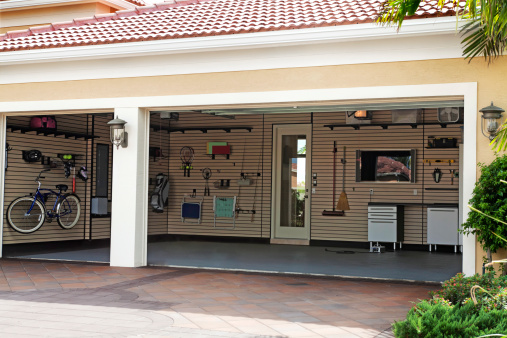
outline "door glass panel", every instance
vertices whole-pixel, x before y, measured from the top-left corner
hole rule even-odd
[[[306,135],[282,135],[282,148],[281,153],[282,157],[281,166],[281,183],[280,227],[297,227],[301,228],[305,226],[305,201],[306,155]]]

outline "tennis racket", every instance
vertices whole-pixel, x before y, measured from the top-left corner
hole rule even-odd
[[[194,159],[194,152],[193,148],[186,146],[180,149],[180,157],[182,164],[181,169],[185,170],[184,171],[184,177],[190,177],[190,170],[194,168],[191,165]]]

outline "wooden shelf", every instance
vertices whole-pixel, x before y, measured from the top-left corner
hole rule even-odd
[[[61,131],[43,131],[36,129],[28,127],[17,126],[11,125],[7,125],[7,129],[9,129],[13,132],[19,131],[23,134],[29,132],[36,132],[37,135],[52,136],[52,137],[63,136],[67,139],[70,138],[79,139],[81,138],[85,140],[97,138],[100,137],[87,134],[69,132]]]
[[[450,149],[457,149],[460,147],[449,147],[445,148],[445,147],[440,148],[436,147],[425,147],[425,149],[437,149],[441,150]]]
[[[433,122],[428,123],[392,123],[358,124],[328,124],[323,126],[332,129],[337,128],[343,128],[350,127],[358,131],[362,127],[380,127],[383,129],[387,129],[391,126],[409,126],[415,130],[418,126],[433,125],[439,125],[443,128],[447,128],[447,125],[457,124],[459,123],[447,123]]]
[[[155,131],[159,131],[163,130],[169,132],[167,133],[178,132],[184,133],[187,131],[201,131],[202,133],[206,133],[211,130],[219,130],[224,131],[229,134],[232,130],[245,130],[249,132],[251,132],[253,128],[251,127],[197,127],[183,128],[179,128],[163,127],[155,125],[150,125],[151,128]]]

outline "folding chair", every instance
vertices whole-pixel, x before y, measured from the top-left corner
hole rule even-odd
[[[184,196],[181,205],[181,221],[183,222],[201,224],[201,213],[202,207],[203,197]]]
[[[236,202],[237,196],[231,197],[222,197],[214,196],[213,202],[214,220],[214,228],[218,228],[216,227],[217,221],[228,224],[233,224],[232,229],[235,230],[235,222],[236,216],[235,218],[236,208]],[[228,219],[229,221],[225,221]]]

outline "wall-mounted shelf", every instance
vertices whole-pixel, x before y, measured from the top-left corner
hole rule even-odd
[[[215,160],[216,156],[225,156],[226,159],[230,159],[230,154],[206,154],[206,156],[210,156],[212,160]]]
[[[67,139],[70,138],[79,139],[81,138],[85,140],[97,138],[100,137],[87,134],[69,132],[61,131],[43,131],[36,129],[28,127],[17,126],[11,125],[7,125],[7,129],[11,129],[11,132],[19,131],[23,134],[29,132],[36,132],[37,135],[52,136],[52,137],[63,136]]]
[[[424,188],[425,190],[430,191],[457,191],[460,189],[458,188]]]
[[[245,130],[249,132],[251,132],[253,128],[254,127],[199,127],[179,128],[163,127],[155,125],[150,125],[151,128],[156,131],[160,131],[163,130],[169,132],[167,133],[178,132],[184,133],[187,131],[201,131],[202,133],[206,133],[211,130],[217,130],[224,131],[229,134],[232,130]]]
[[[447,128],[447,125],[458,124],[456,123],[446,123],[432,122],[427,123],[389,123],[355,124],[328,124],[323,126],[331,129],[329,130],[334,130],[334,128],[343,128],[350,127],[358,131],[362,127],[380,127],[383,129],[387,129],[391,126],[409,126],[415,130],[418,126],[433,125],[439,125],[443,128]]]

